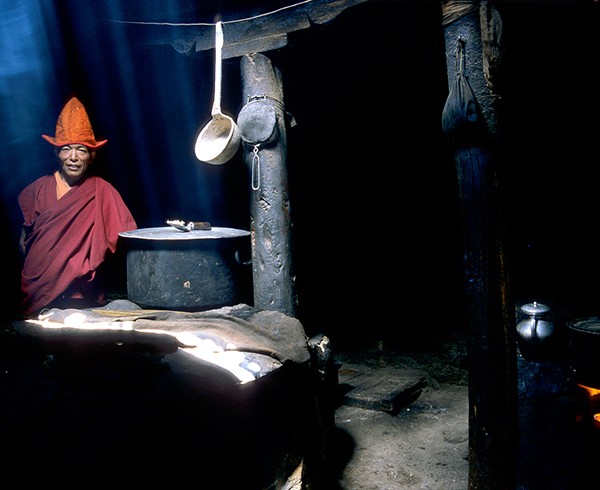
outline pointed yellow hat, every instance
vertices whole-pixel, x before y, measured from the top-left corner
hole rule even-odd
[[[97,149],[107,143],[107,140],[96,141],[92,127],[88,116],[86,110],[82,104],[76,97],[72,97],[65,105],[58,118],[55,131],[55,138],[47,135],[41,135],[44,139],[53,145],[58,147],[71,144],[81,144],[91,149]]]

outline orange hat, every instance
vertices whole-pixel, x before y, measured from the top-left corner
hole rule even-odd
[[[43,138],[53,145],[59,147],[71,144],[81,144],[91,149],[97,149],[107,143],[107,140],[96,141],[89,117],[83,105],[76,97],[72,97],[66,104],[59,116],[57,121],[54,138],[46,135],[42,135]]]

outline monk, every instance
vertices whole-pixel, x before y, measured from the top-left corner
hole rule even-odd
[[[100,306],[106,303],[106,289],[103,266],[116,252],[119,232],[137,229],[135,220],[117,190],[106,180],[89,172],[98,149],[106,144],[107,140],[96,140],[86,109],[77,98],[73,97],[67,102],[58,118],[54,137],[42,135],[54,148],[58,161],[58,168],[53,174],[42,176],[26,187],[17,197],[24,219],[20,243],[24,258],[21,281],[23,296],[22,309],[25,317],[36,316],[42,309],[52,307],[87,307]]]

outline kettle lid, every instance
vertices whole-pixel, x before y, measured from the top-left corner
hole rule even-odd
[[[551,309],[548,306],[534,301],[533,303],[529,303],[522,306],[521,310],[528,315],[539,315],[547,312]]]

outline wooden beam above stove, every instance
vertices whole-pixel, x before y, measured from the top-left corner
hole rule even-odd
[[[223,20],[224,44],[222,52],[223,59],[238,57],[252,53],[265,52],[285,47],[288,41],[288,33],[308,28],[314,24],[322,24],[332,20],[346,9],[370,0],[314,0],[309,2],[298,2],[292,6],[264,14],[245,17],[242,11],[238,20]],[[119,21],[129,28],[141,44],[170,44],[179,53],[189,56],[193,56],[203,51],[214,49],[214,23],[189,23]]]

